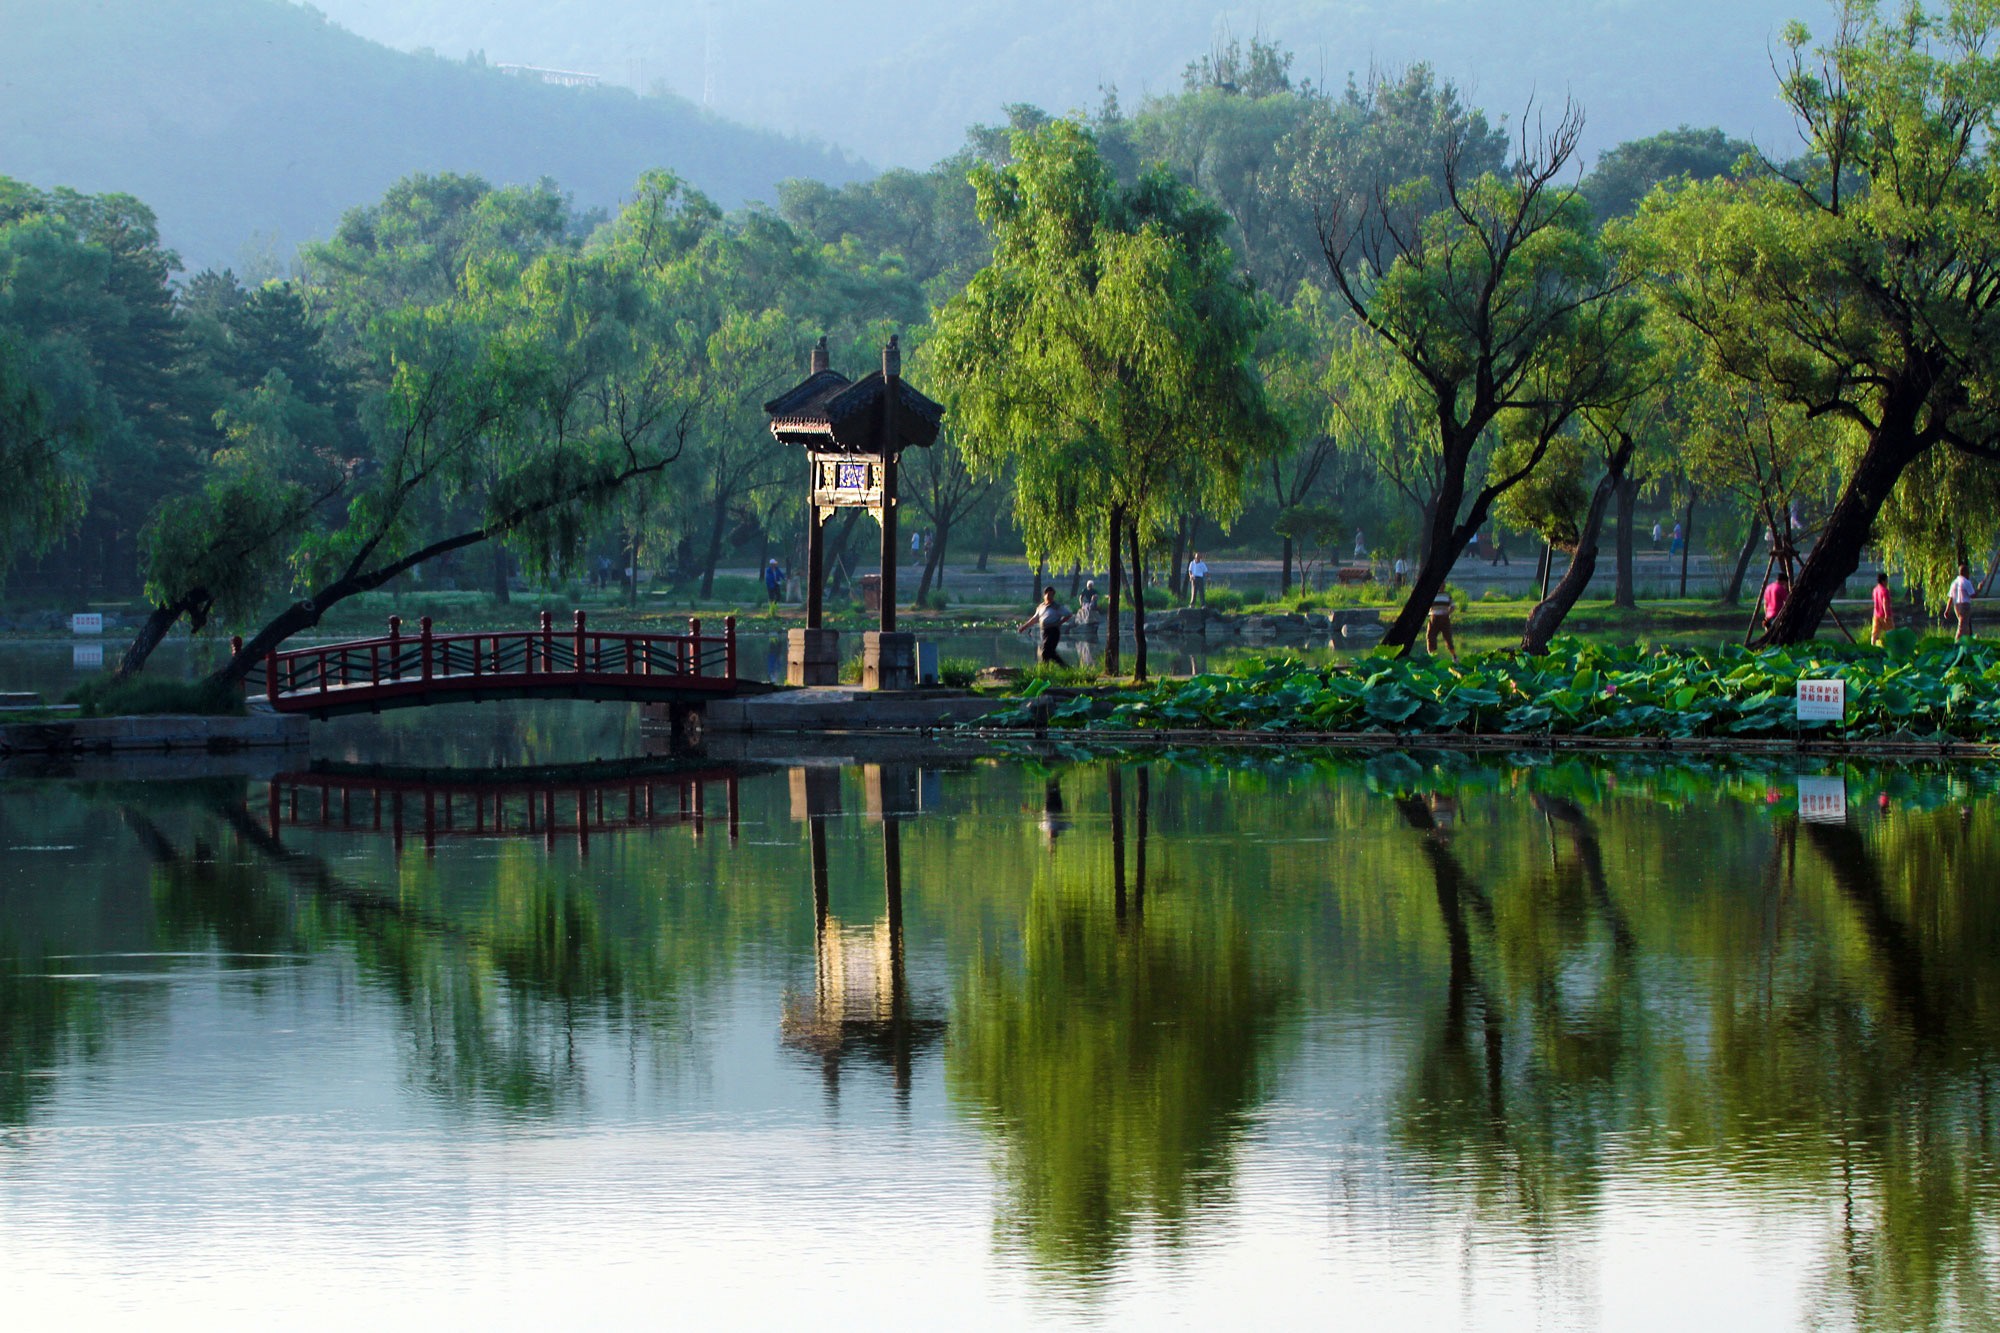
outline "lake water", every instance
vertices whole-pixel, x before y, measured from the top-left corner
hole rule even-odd
[[[172,782],[43,779],[0,782],[0,1258],[10,1322],[587,1325],[1514,1328],[1983,1328],[2000,1319],[2000,804],[1991,768],[1786,768],[1385,757],[937,755],[649,758],[627,708],[515,705],[348,719],[316,731],[316,771]],[[486,775],[486,764],[611,765]]]

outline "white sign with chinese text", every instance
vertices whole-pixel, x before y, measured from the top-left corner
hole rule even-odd
[[[1846,796],[1844,776],[1800,776],[1797,780],[1798,807],[1801,818],[1807,822],[1843,824],[1846,818]]]
[[[101,613],[78,613],[71,616],[71,628],[73,635],[97,635],[103,633],[103,617]]]
[[[1797,683],[1797,720],[1802,721],[1826,720],[1843,721],[1845,712],[1845,682],[1839,679],[1823,680],[1800,679]]]

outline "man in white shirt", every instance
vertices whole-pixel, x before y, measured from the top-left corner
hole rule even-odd
[[[1948,601],[1957,621],[1955,640],[1962,640],[1968,635],[1972,601],[1977,593],[1969,575],[1969,567],[1962,564],[1948,591]]]
[[[1044,587],[1042,600],[1028,619],[1021,623],[1020,629],[1025,632],[1032,626],[1040,626],[1040,641],[1037,660],[1041,664],[1060,665],[1057,647],[1060,641],[1061,626],[1071,618],[1057,600],[1054,586]]]
[[[1208,568],[1201,553],[1196,551],[1187,567],[1189,586],[1189,606],[1205,606],[1205,591]]]

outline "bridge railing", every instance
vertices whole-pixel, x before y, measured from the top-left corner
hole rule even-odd
[[[723,634],[703,633],[700,618],[690,618],[686,634],[610,633],[587,629],[585,612],[577,611],[572,626],[558,630],[550,613],[543,612],[536,630],[436,634],[429,617],[422,618],[417,636],[403,635],[400,618],[392,616],[388,636],[270,653],[265,664],[266,697],[275,705],[282,698],[360,687],[387,687],[449,679],[459,686],[486,678],[511,686],[581,680],[597,683],[664,683],[668,680],[710,680],[719,685],[737,677],[736,618],[725,617]]]

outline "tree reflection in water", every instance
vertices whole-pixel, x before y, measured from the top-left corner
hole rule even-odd
[[[1002,1189],[998,1244],[1060,1282],[1091,1290],[1146,1247],[1185,1252],[1233,1199],[1270,1090],[1300,1068],[1304,1096],[1325,1090],[1292,1045],[1373,1022],[1375,1056],[1394,1062],[1379,1132],[1394,1202],[1356,1222],[1400,1237],[1444,1214],[1467,1240],[1530,1253],[1558,1273],[1586,1264],[1604,1220],[1637,1190],[1653,1206],[1824,1221],[1803,1322],[1919,1330],[2000,1323],[2000,820],[1981,771],[1848,770],[1849,787],[1894,795],[1886,813],[1856,804],[1844,824],[1800,824],[1786,774],[1685,763],[1483,763],[1386,757],[1371,760],[989,766],[951,775],[962,809],[916,819],[907,774],[858,772],[868,807],[828,857],[841,770],[795,778],[802,840],[628,834],[556,850],[537,837],[463,857],[373,842],[338,859],[278,841],[240,786],[43,789],[0,806],[5,845],[111,844],[80,887],[47,872],[41,899],[0,883],[0,1127],[45,1115],[54,1069],[100,1062],[170,1026],[167,988],[99,985],[64,957],[91,949],[211,951],[263,986],[284,974],[260,958],[348,956],[392,1018],[406,1082],[455,1117],[591,1115],[595,1090],[575,1052],[583,1029],[629,1037],[633,1061],[663,1069],[705,1040],[697,999],[771,974],[745,965],[746,951],[781,949],[812,985],[767,998],[811,1092],[860,1061],[899,1094],[941,1076],[955,1108],[990,1143]],[[781,825],[786,778],[745,786],[754,825]],[[934,1002],[913,993],[911,973],[940,977]]]
[[[968,961],[959,987],[946,1054],[946,1078],[954,1099],[995,1137],[1009,1199],[995,1226],[1004,1244],[1022,1250],[1043,1272],[1089,1282],[1107,1274],[1137,1231],[1150,1231],[1169,1248],[1186,1244],[1195,1216],[1228,1192],[1236,1147],[1263,1087],[1281,988],[1254,958],[1245,926],[1233,910],[1199,911],[1156,886],[1147,911],[1126,910],[1122,775],[1111,769],[1111,844],[1087,860],[1045,859],[1035,872],[1016,960],[993,948]],[[1146,905],[1147,782],[1142,769],[1131,902]]]

